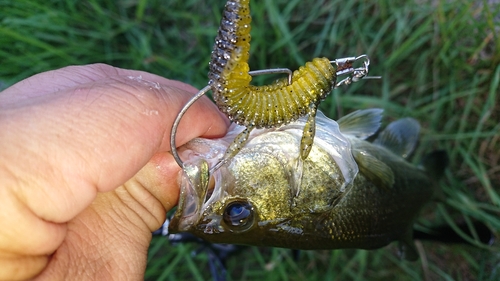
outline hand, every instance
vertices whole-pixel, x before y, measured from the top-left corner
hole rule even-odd
[[[143,72],[120,69],[100,64],[85,66],[73,66],[36,75],[18,83],[0,93],[0,280],[22,280],[35,277],[40,280],[102,279],[106,280],[143,279],[151,233],[162,225],[166,212],[178,202],[177,175],[179,168],[168,151],[171,125],[179,110],[197,90],[188,85]],[[217,137],[226,134],[228,121],[206,97],[194,104],[183,118],[178,130],[177,144],[181,145],[196,137]]]

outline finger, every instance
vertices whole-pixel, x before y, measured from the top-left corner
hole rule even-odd
[[[68,232],[64,241],[53,255],[46,267],[36,280],[78,280],[84,278],[90,280],[139,280],[144,277],[147,258],[147,252],[151,239],[151,232],[145,224],[142,217],[146,213],[134,197],[138,195],[129,193],[122,186],[110,192],[99,193],[90,206],[68,223]]]
[[[95,198],[97,191],[109,191],[133,176],[156,152],[168,150],[171,122],[181,107],[192,95],[170,85],[157,85],[122,76],[91,83],[29,100],[0,112],[0,131],[9,132],[0,139],[3,148],[0,155],[10,165],[1,167],[5,175],[2,179],[5,187],[12,192],[20,205],[26,207],[32,217],[28,218],[21,211],[19,216],[8,216],[5,224],[17,226],[0,230],[0,244],[9,246],[8,237],[16,236],[20,242],[18,246],[26,251],[32,251],[28,246],[34,246],[40,252],[46,252],[53,248],[53,244],[47,242],[58,223],[67,221],[83,210]],[[186,119],[197,122],[180,122],[178,144],[198,136],[216,136],[225,134],[227,121],[208,99],[201,99],[186,113]],[[35,243],[26,228],[18,227],[19,222],[31,222],[37,220],[56,223],[48,230],[40,227]],[[61,227],[53,237],[61,237],[65,229]]]
[[[174,160],[171,154],[166,152],[156,154],[131,180],[130,180],[125,183],[126,190],[132,190],[138,187],[145,189],[150,193],[152,197],[156,199],[162,206],[161,210],[163,215],[170,210],[177,205],[179,194],[179,181],[178,176],[180,168]],[[150,228],[153,231],[159,228],[165,220],[165,216],[159,217],[157,215],[155,220],[151,220],[152,222]],[[145,199],[137,201],[144,202],[144,205],[148,205],[150,201]],[[130,186],[136,186],[133,188]]]
[[[84,271],[89,278],[107,280],[111,277],[121,279],[140,279],[143,273],[146,263],[147,250],[151,239],[151,232],[158,229],[165,222],[166,211],[170,210],[175,204],[179,195],[177,181],[178,167],[170,153],[164,152],[157,154],[131,179],[114,191],[99,194],[90,207],[69,223],[69,229],[67,237],[64,242],[54,255],[51,261],[40,277],[43,280],[49,280],[70,279],[74,276],[79,277]],[[94,268],[97,264],[90,262],[95,260],[103,261],[107,264],[106,268],[99,266]],[[128,247],[122,248],[125,240]],[[70,264],[74,264],[72,271]],[[98,233],[93,229],[99,229]],[[82,267],[83,262],[86,266]]]
[[[156,152],[169,150],[169,140],[170,128],[177,113],[191,95],[174,87],[164,86],[156,88],[125,78],[83,85],[56,95],[47,95],[22,107],[4,111],[0,115],[3,121],[0,125],[1,131],[12,132],[2,141],[6,144],[1,152],[5,154],[6,163],[14,163],[9,169],[16,179],[24,179],[17,182],[21,199],[40,217],[49,221],[59,222],[68,220],[90,203],[97,191],[109,191],[133,176]],[[178,144],[181,145],[190,139],[199,136],[213,137],[222,135],[226,132],[227,121],[208,99],[203,99],[193,105],[179,126]]]
[[[157,75],[142,71],[123,69],[100,63],[81,66],[69,66],[62,68],[37,74],[27,79],[20,81],[2,92],[0,96],[0,104],[7,104],[15,102],[25,99],[30,99],[52,93],[58,92],[84,84],[111,78],[122,76],[133,78],[141,78],[145,81],[150,81],[161,84],[172,86],[185,91],[195,93],[197,89],[189,85],[179,81],[167,79]]]
[[[12,256],[0,255],[0,268],[3,270],[0,270],[0,280],[27,280],[32,278],[45,267],[48,262],[48,256]]]

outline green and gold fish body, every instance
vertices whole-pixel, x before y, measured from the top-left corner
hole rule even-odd
[[[231,141],[237,131],[220,140],[195,140],[184,148],[185,156],[193,160],[186,168],[181,189],[181,197],[178,209],[170,225],[170,232],[187,231],[211,242],[281,247],[300,249],[378,248],[397,240],[402,242],[408,259],[416,258],[411,235],[413,223],[420,210],[432,197],[434,189],[433,180],[426,175],[425,171],[409,163],[401,156],[409,153],[418,139],[419,124],[412,119],[404,119],[390,124],[373,143],[363,140],[377,131],[381,117],[381,110],[367,110],[354,113],[339,120],[339,124],[319,114],[317,122],[317,135],[309,157],[300,161],[298,144],[304,119],[279,129],[256,131],[240,153],[214,173],[212,181],[208,177],[208,167]]]

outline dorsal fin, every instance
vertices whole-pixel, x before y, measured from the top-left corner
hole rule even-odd
[[[383,146],[387,148],[396,154],[401,156],[405,158],[413,151],[418,141],[420,128],[419,123],[415,119],[411,118],[404,118],[395,121],[389,124],[378,136],[373,143]]]
[[[376,108],[372,108],[374,109],[358,110],[353,112],[339,119],[337,122],[342,133],[354,136],[361,139],[365,139],[377,132],[379,128],[380,128],[383,110]]]

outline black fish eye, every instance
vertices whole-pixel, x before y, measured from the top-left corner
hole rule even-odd
[[[228,204],[225,209],[223,215],[223,219],[228,226],[242,227],[246,226],[250,227],[253,223],[253,209],[252,205],[248,202],[238,201],[233,201]]]

